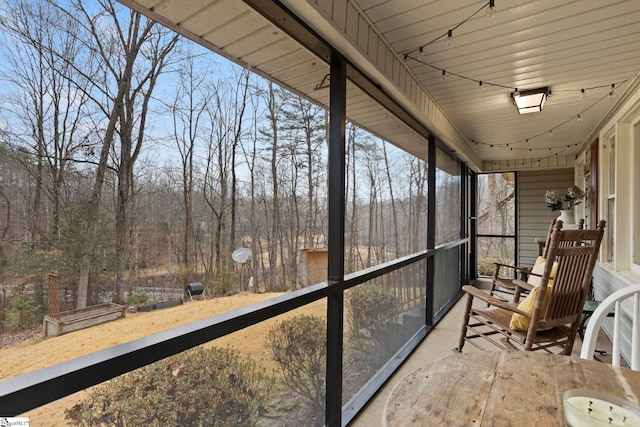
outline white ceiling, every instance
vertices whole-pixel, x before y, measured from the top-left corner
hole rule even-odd
[[[611,1],[593,0],[569,1],[547,0],[496,0],[497,13],[492,19],[484,15],[485,9],[455,30],[453,44],[446,46],[443,39],[424,47],[423,63],[409,59],[405,62],[466,139],[481,142],[473,149],[485,160],[544,156],[546,148],[550,153],[574,153],[587,139],[615,102],[607,97],[612,82],[621,87],[615,93],[618,97],[640,70],[640,0]],[[396,52],[403,54],[429,43],[469,17],[486,3],[473,0],[355,0]],[[518,115],[509,95],[515,87],[520,90],[549,86],[553,96],[540,113]],[[460,74],[465,79],[449,75],[443,83],[441,71],[430,66]],[[417,59],[420,52],[412,52],[409,56]],[[484,90],[479,90],[479,81],[483,81]],[[588,97],[580,97],[584,87]],[[578,122],[576,115],[581,114],[582,122]]]
[[[640,0],[603,1],[599,0],[496,0],[497,13],[493,18],[484,15],[487,2],[473,0],[348,0],[349,6],[358,11],[384,42],[401,59],[407,54],[405,65],[437,104],[482,161],[531,159],[556,156],[573,156],[594,137],[594,131],[631,86],[636,85],[640,68]],[[329,71],[325,59],[318,58],[240,0],[120,0],[124,4],[140,11],[213,50],[320,103],[328,104],[328,90],[312,90]],[[423,155],[424,143],[421,137],[402,124],[354,85],[349,83],[347,111],[350,118],[417,155]],[[511,91],[548,86],[553,95],[540,113],[519,115],[511,101]],[[330,3],[343,3],[347,0],[310,0],[320,10],[340,10]],[[446,46],[443,38],[433,41],[455,27],[453,44]],[[614,99],[608,99],[611,84],[617,84]],[[278,25],[296,26],[289,20],[282,19]],[[422,59],[417,60],[420,46],[424,46]],[[446,81],[441,81],[443,68],[447,73]],[[587,98],[581,97],[581,89],[586,89]],[[480,91],[478,81],[482,81],[484,89]],[[255,1],[263,5],[271,2]]]

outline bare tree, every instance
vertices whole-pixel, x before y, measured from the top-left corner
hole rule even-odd
[[[104,175],[108,165],[109,154],[112,150],[117,128],[120,144],[118,155],[118,204],[116,214],[116,275],[114,291],[114,301],[124,302],[124,276],[127,254],[127,235],[129,228],[128,207],[133,179],[133,167],[142,146],[149,103],[158,78],[164,69],[168,55],[179,40],[177,35],[169,36],[168,31],[134,11],[125,13],[117,9],[111,0],[98,0],[98,10],[95,14],[79,0],[67,15],[75,17],[88,38],[87,45],[100,59],[104,87],[100,89],[107,103],[97,98],[98,105],[109,120],[105,131],[94,185],[87,215],[87,226],[79,276],[77,308],[86,307],[88,300],[88,288],[92,254],[94,249]],[[115,92],[108,90],[111,81],[116,88]]]
[[[347,231],[348,235],[348,251],[347,256],[348,272],[356,271],[361,262],[359,247],[359,212],[357,194],[357,188],[358,184],[356,167],[357,161],[357,146],[356,141],[357,133],[357,129],[352,123],[347,128],[347,152],[346,167],[347,187],[346,191],[349,198],[348,205]]]
[[[306,186],[306,202],[302,234],[304,247],[313,247],[316,236],[318,232],[317,225],[318,206],[317,205],[316,194],[319,184],[320,158],[322,144],[325,139],[326,130],[324,121],[326,112],[321,107],[297,96],[289,99],[287,108],[284,112],[283,123],[285,130],[291,134],[290,139],[293,146],[289,151],[295,155],[292,159],[300,168],[301,173],[303,173]]]
[[[382,146],[384,163],[386,174],[388,188],[391,207],[391,211],[393,228],[393,233],[395,254],[396,258],[401,256],[400,240],[398,226],[398,215],[396,205],[396,201],[394,195],[394,182],[392,177],[391,170],[390,160],[387,152],[386,143],[383,143]]]
[[[232,129],[233,133],[231,136],[232,141],[231,154],[231,216],[230,227],[229,250],[234,250],[236,246],[237,203],[238,184],[237,167],[237,157],[241,140],[245,131],[245,114],[248,103],[249,87],[249,80],[250,74],[248,70],[244,69],[238,73],[235,80],[234,101],[233,103],[235,112],[232,117]]]
[[[243,153],[244,160],[249,172],[249,181],[248,185],[249,203],[245,217],[248,224],[248,237],[250,240],[250,248],[252,252],[252,257],[250,267],[250,271],[256,276],[257,271],[261,273],[259,277],[254,277],[254,285],[256,290],[259,289],[261,280],[260,276],[265,276],[264,261],[262,254],[262,241],[260,231],[263,227],[262,217],[258,215],[259,204],[258,197],[259,187],[263,181],[259,179],[260,162],[258,157],[259,129],[259,122],[255,118],[248,129],[247,139],[245,144],[241,144],[240,147]],[[252,95],[249,99],[252,117],[257,118],[259,113],[259,103],[262,92],[259,87],[255,86],[252,90]]]
[[[184,225],[181,263],[187,269],[192,263],[191,255],[194,236],[194,208],[193,204],[194,188],[194,158],[197,142],[204,140],[200,135],[203,131],[203,126],[210,126],[209,122],[204,123],[208,119],[207,112],[207,106],[214,97],[214,91],[207,78],[213,71],[193,54],[189,54],[180,66],[178,74],[179,81],[171,107],[173,126],[173,139],[180,155],[182,174],[181,184],[182,188],[182,200],[184,212]]]
[[[35,160],[23,163],[34,179],[35,185],[29,217],[33,247],[37,247],[45,236],[56,248],[60,238],[60,220],[64,181],[70,167],[77,156],[83,154],[88,136],[92,131],[92,124],[89,120],[88,95],[91,56],[83,51],[83,47],[77,36],[78,23],[47,2],[20,1],[6,6],[4,19],[0,21],[16,48],[5,50],[6,64],[1,76],[19,90],[12,99],[12,108],[6,110],[12,113],[23,132],[19,131],[13,134],[14,143],[29,150]],[[51,202],[51,222],[43,221],[41,205],[43,192]],[[49,232],[42,230],[43,224],[51,224]]]
[[[231,112],[228,108],[226,93],[220,94],[228,89],[219,85],[215,88],[212,102],[206,107],[209,113],[210,131],[206,161],[204,181],[204,198],[211,212],[214,234],[211,240],[211,247],[210,251],[214,266],[213,270],[220,280],[224,267],[223,256],[223,248],[227,239],[227,223],[229,202],[230,150],[230,141],[229,116]]]
[[[409,220],[409,229],[411,230],[408,241],[408,248],[411,253],[416,252],[424,247],[423,245],[426,240],[426,223],[427,197],[426,193],[428,186],[427,174],[428,170],[428,164],[420,159],[412,157],[409,162],[409,174],[410,180],[409,185],[411,197],[408,216]]]
[[[270,234],[267,239],[267,243],[269,252],[269,266],[270,272],[267,283],[267,290],[271,291],[277,289],[278,242],[278,237],[280,234],[280,218],[279,211],[280,207],[279,192],[278,155],[279,133],[279,123],[281,116],[283,105],[281,97],[285,94],[283,92],[274,87],[273,83],[269,82],[265,96],[268,126],[262,133],[268,140],[267,146],[270,154],[269,160],[270,164],[271,194],[271,227]]]
[[[224,81],[211,82],[212,92],[211,102],[207,105],[209,130],[203,192],[205,202],[210,212],[214,232],[211,239],[210,256],[212,267],[208,269],[215,272],[219,283],[226,279],[225,287],[231,286],[228,280],[233,269],[231,254],[236,245],[238,176],[237,175],[237,161],[239,149],[244,132],[245,116],[249,93],[249,72],[243,71]]]

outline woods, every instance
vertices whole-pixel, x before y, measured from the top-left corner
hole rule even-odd
[[[182,288],[191,281],[204,282],[210,295],[246,289],[230,254],[239,247],[250,248],[253,255],[247,266],[257,291],[296,290],[299,282],[301,249],[326,246],[327,134],[326,110],[228,62],[125,7],[108,0],[60,5],[50,1],[23,1],[2,3],[2,100],[0,107],[0,284],[3,296],[0,317],[3,331],[40,323],[44,308],[46,274],[52,270],[60,276],[62,309],[78,308],[106,301],[122,303],[140,286]],[[347,211],[345,263],[348,273],[426,248],[426,161],[415,158],[353,124],[347,124]],[[31,307],[29,316],[12,308],[19,300]]]

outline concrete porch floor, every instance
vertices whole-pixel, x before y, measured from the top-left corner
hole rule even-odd
[[[467,296],[465,294],[429,334],[393,376],[387,382],[374,397],[356,419],[349,424],[350,427],[368,427],[381,426],[384,407],[388,396],[397,382],[407,374],[432,361],[453,354],[453,350],[457,345],[462,323],[463,315]],[[598,357],[605,363],[611,363],[611,343],[604,333],[600,332],[596,349],[607,351],[604,355]],[[579,357],[582,343],[579,337],[576,338],[571,357]],[[463,352],[478,351],[475,347],[467,343],[464,348]]]

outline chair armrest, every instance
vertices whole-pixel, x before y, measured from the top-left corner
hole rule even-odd
[[[530,269],[522,267],[516,267],[515,270],[518,274],[518,276],[519,280],[526,281],[528,277],[531,273],[535,275]]]
[[[519,268],[518,266],[507,264],[497,262],[493,262],[494,265],[499,269],[500,267],[504,267],[516,269]]]
[[[513,282],[517,287],[523,290],[530,291],[535,287],[535,286],[528,283],[528,282],[516,279]],[[540,276],[536,274],[534,274],[532,275],[538,276]]]
[[[496,298],[492,296],[488,293],[473,286],[469,285],[462,286],[463,291],[467,293],[472,297],[476,297],[492,306],[498,307],[504,309],[513,313],[517,313],[530,318],[531,316],[530,314],[520,310],[517,308],[517,304],[513,302],[510,302]]]
[[[513,269],[518,275],[521,279],[525,278],[530,274],[532,274],[530,269],[528,268],[496,262],[492,262],[496,267],[494,275],[494,278],[497,278],[499,274],[500,268],[504,267],[507,268]]]
[[[493,278],[495,279],[500,277],[500,272],[501,268],[508,268],[516,270],[519,267],[512,265],[496,262],[494,262],[495,268],[494,275],[493,273]]]

